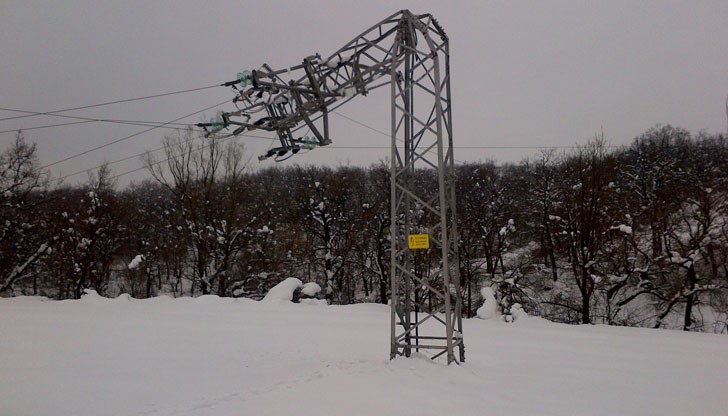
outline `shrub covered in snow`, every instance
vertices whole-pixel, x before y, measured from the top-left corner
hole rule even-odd
[[[499,306],[494,294],[494,292],[492,288],[488,286],[481,288],[481,294],[484,301],[482,306],[477,310],[477,317],[481,319],[489,319],[500,316]]]
[[[301,293],[306,296],[312,298],[317,296],[322,290],[322,288],[317,283],[313,282],[308,282],[302,286]]]
[[[265,297],[260,302],[271,304],[286,302],[290,302],[294,300],[294,293],[302,287],[303,283],[298,278],[287,278],[269,290]]]
[[[287,302],[313,304],[326,304],[326,301],[320,300],[315,298],[322,290],[319,284],[312,282],[303,284],[301,280],[296,278],[287,278],[271,289],[261,301],[268,304],[278,304]]]

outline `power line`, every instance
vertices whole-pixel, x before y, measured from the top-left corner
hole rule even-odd
[[[572,149],[582,147],[577,145],[566,145],[544,146],[514,146],[510,145],[506,146],[496,146],[492,145],[486,146],[461,146],[453,145],[454,149],[520,149],[528,150],[549,149]],[[335,114],[354,123],[387,137],[391,135],[387,133],[372,127],[362,122],[356,120],[337,111],[331,111]],[[327,148],[350,149],[389,149],[389,146],[327,146]],[[620,146],[607,146],[610,147],[622,147]]]
[[[27,131],[29,130],[49,128],[94,122],[112,123],[117,124],[143,126],[151,126],[163,124],[166,126],[160,128],[179,130],[180,128],[171,127],[166,125],[173,125],[184,126],[186,129],[192,125],[184,123],[168,123],[152,121],[121,120],[117,119],[103,119],[55,114],[50,114],[50,116],[57,117],[79,120],[83,121],[28,127],[26,128],[18,128],[0,131],[0,134],[15,132],[19,130]],[[42,113],[4,108],[0,108],[2,110],[27,113],[31,115],[45,115]]]
[[[25,113],[32,116],[35,115],[47,115],[52,117],[56,117],[80,120],[103,122],[117,123],[128,124],[133,123],[153,125],[154,124],[164,124],[164,122],[154,121],[125,120],[119,119],[105,119],[76,116],[57,114],[53,114],[30,111],[13,109],[9,108],[0,107],[0,110],[7,111]],[[165,123],[172,125],[182,125],[186,126],[190,124],[186,123]]]
[[[226,100],[222,102],[183,116],[162,124],[153,126],[144,130],[121,138],[102,145],[100,145],[82,152],[48,164],[41,167],[43,169],[68,161],[95,151],[112,145],[135,137],[164,126],[203,112],[219,106],[230,101]]]
[[[218,87],[223,85],[219,84],[203,87],[176,91],[133,98],[128,99],[124,99],[95,104],[76,107],[57,110],[46,112],[42,112],[30,114],[19,116],[0,118],[0,121],[31,117],[41,115],[52,115],[59,113],[83,109],[98,107],[122,103],[149,99],[197,91]],[[12,110],[0,108],[1,110],[23,112],[19,110]]]
[[[87,120],[74,122],[62,123],[47,125],[19,128],[0,131],[0,134],[14,133],[21,130],[24,131],[59,127],[83,124],[88,124],[98,122],[117,124],[139,126],[147,126],[149,127],[164,124],[163,122],[128,121],[122,120],[87,119]],[[183,127],[161,126],[157,128],[160,128],[171,130],[185,130],[190,129],[201,132],[204,130],[192,128],[195,125],[182,123],[169,123],[174,125],[185,126]]]
[[[173,156],[171,156],[162,160],[153,162],[150,166],[156,166],[166,162],[170,160],[176,159],[188,153],[186,151]],[[147,169],[146,165],[138,168],[127,171],[112,177],[111,180],[115,180],[123,176],[143,170]],[[224,137],[216,139],[219,142],[224,142],[233,138],[242,136],[235,136],[231,134]],[[197,152],[203,150],[206,145],[202,145],[192,151]],[[243,136],[244,137],[256,137],[265,138],[260,136]],[[64,177],[60,179],[64,179]],[[187,143],[188,141],[184,142]]]
[[[146,150],[145,152],[133,155],[120,159],[109,162],[90,168],[64,175],[58,178],[60,180],[98,169],[105,165],[112,165],[140,157],[148,153],[153,153],[164,149],[164,145],[153,149]],[[275,141],[277,139],[269,137],[254,135],[244,134],[237,137],[250,138],[256,138]],[[141,170],[145,169],[145,167],[141,167],[115,176],[114,178],[120,177]],[[215,139],[219,141],[225,141],[233,137],[233,135],[228,135],[221,138]],[[195,139],[197,137],[192,137],[182,142],[186,144]],[[180,156],[178,155],[165,159],[163,162]]]
[[[335,110],[331,112],[354,123],[364,127],[378,133],[387,137],[390,137],[390,134],[387,133],[372,127],[364,123],[358,121],[339,112]]]
[[[0,131],[0,134],[9,133],[14,133],[21,130],[24,131],[49,128],[65,126],[73,125],[84,124],[95,122],[94,120],[88,120],[84,121],[78,121],[74,122],[62,123],[50,125],[38,126],[22,128],[8,130]]]
[[[204,109],[186,116],[181,117],[170,122],[152,126],[152,128],[101,146],[42,167],[45,168],[71,159],[136,136],[152,130],[156,128],[170,128],[172,127],[163,127],[170,124],[178,124],[186,126],[191,126],[188,124],[174,122],[190,116],[210,109],[223,104],[227,102],[227,100],[222,103]],[[532,150],[545,149],[572,149],[581,147],[577,145],[571,145],[569,146],[453,146],[454,149],[486,149],[495,150],[502,149],[506,150],[511,149],[528,149]],[[61,117],[76,118],[86,120],[81,122],[60,124],[62,125],[73,124],[78,124],[86,122],[116,122],[124,124],[149,125],[144,123],[152,123],[150,122],[136,122],[124,120],[113,120],[89,119],[81,117],[56,115]],[[337,115],[354,123],[371,130],[385,137],[390,137],[390,135],[382,131],[356,120],[337,111],[333,110],[331,111]],[[390,149],[390,146],[326,146],[325,148],[331,149],[382,150]],[[165,148],[162,146],[142,153],[130,156],[110,162],[106,162],[105,165],[110,165],[123,162],[132,159],[137,158],[149,152],[156,152]],[[83,173],[97,169],[104,165],[100,165],[95,167],[79,171],[65,175],[59,178],[61,180]],[[141,167],[115,175],[113,179],[145,169],[147,167]],[[241,135],[238,137],[257,138],[275,141],[275,138],[251,135]],[[155,163],[156,164],[162,163],[178,157],[181,155],[176,155]],[[216,140],[225,141],[235,136],[231,134]],[[190,138],[184,143],[194,139]],[[9,110],[12,111],[23,111],[21,110]],[[608,146],[611,147],[621,147],[619,146]],[[43,113],[33,113],[40,115]]]
[[[460,146],[454,145],[453,148],[466,150],[471,149],[512,150],[522,149],[525,150],[554,149],[577,149],[583,147],[578,145],[570,145],[564,146],[560,145],[550,146]],[[390,149],[390,146],[327,146],[321,148],[334,149],[378,149]],[[618,145],[612,145],[606,147],[615,148],[623,147]]]
[[[572,146],[454,146],[455,149],[553,149],[564,149],[579,148],[580,146],[574,145]],[[388,146],[326,146],[321,149],[348,149],[365,150],[369,149],[376,150],[386,150],[391,148]],[[136,158],[142,156],[148,152],[156,152],[165,148],[163,146],[157,148],[148,150],[143,153],[130,156],[110,162],[104,163],[107,165],[112,165]],[[228,135],[216,140],[221,141],[226,141],[234,137],[249,138],[256,138],[275,141],[275,138],[253,135]],[[97,169],[104,165],[100,165],[94,167],[69,174],[60,177],[59,180],[61,180]],[[146,169],[146,167],[140,167],[116,175],[111,179],[114,179]],[[154,163],[154,166],[182,156],[179,154]],[[195,138],[191,138],[183,143],[186,143]],[[464,163],[461,160],[457,163]],[[609,146],[612,147],[620,147],[618,146]]]

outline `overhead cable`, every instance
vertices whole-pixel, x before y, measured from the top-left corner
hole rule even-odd
[[[30,117],[42,115],[53,115],[59,113],[83,109],[98,107],[122,103],[149,99],[197,91],[213,88],[222,86],[219,84],[209,86],[176,91],[134,98],[111,101],[97,104],[87,105],[70,108],[61,109],[48,112],[41,112],[19,116],[15,116],[3,118],[0,118],[0,121]],[[11,110],[1,109],[8,111],[20,111],[18,110]]]
[[[43,169],[65,162],[112,145],[136,137],[153,130],[164,127],[165,125],[170,124],[194,115],[201,113],[229,102],[229,99],[219,103],[180,117],[163,124],[155,125],[149,128],[133,134],[125,136],[119,139],[92,148],[46,165],[42,166],[41,169]]]
[[[163,149],[166,147],[163,146],[147,150],[142,153],[140,153],[112,161],[90,168],[82,170],[61,176],[58,180],[63,180],[67,178],[91,171],[98,169],[105,165],[113,165],[143,156],[148,153],[154,153]],[[244,134],[237,137],[252,138],[257,138],[273,141],[277,140],[275,138],[256,135]],[[231,134],[230,134],[214,139],[221,142],[223,142],[235,136]],[[115,176],[114,178],[123,176],[143,169],[146,167],[142,167]],[[181,142],[185,144],[197,138],[198,137],[191,137]],[[165,161],[179,157],[179,155],[166,158]]]

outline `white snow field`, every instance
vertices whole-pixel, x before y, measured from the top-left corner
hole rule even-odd
[[[419,415],[728,415],[728,336],[603,326],[568,326],[526,317],[507,324],[501,318],[465,320],[466,363],[449,366],[420,357],[389,359],[389,308],[383,305],[326,306],[212,297],[136,300],[125,296],[107,300],[92,293],[77,301],[52,301],[30,297],[0,299],[0,416],[114,415]]]

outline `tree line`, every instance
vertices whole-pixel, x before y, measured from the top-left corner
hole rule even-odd
[[[387,302],[389,286],[389,166],[384,161],[366,168],[350,167],[275,166],[252,171],[242,145],[198,136],[190,131],[164,138],[164,156],[146,155],[143,160],[152,178],[118,189],[108,165],[91,174],[86,184],[73,186],[54,183],[49,173],[39,167],[36,147],[19,132],[14,143],[0,155],[0,296],[41,295],[56,299],[79,298],[89,287],[108,297],[127,292],[134,297],[214,295],[259,298],[286,276],[319,283],[330,303]],[[691,331],[728,332],[728,141],[724,135],[691,132],[671,126],[656,126],[637,137],[629,147],[611,148],[601,134],[594,137],[585,145],[566,152],[547,151],[520,163],[499,166],[490,161],[457,165],[459,267],[465,316],[472,317],[482,303],[481,289],[491,287],[505,316],[518,309],[559,322],[678,328]],[[427,251],[418,253],[412,267],[428,280],[439,279]],[[417,172],[417,185],[431,190],[436,173],[425,169]]]

